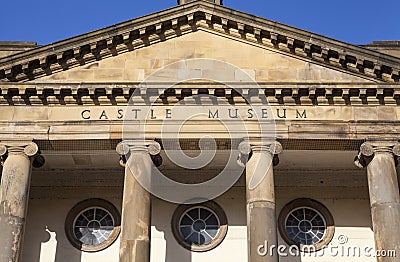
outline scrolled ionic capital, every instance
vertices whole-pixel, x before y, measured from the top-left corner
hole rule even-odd
[[[43,166],[45,162],[44,157],[40,153],[39,148],[37,144],[31,141],[3,141],[0,144],[0,162],[3,166],[7,158],[13,155],[22,155],[32,160],[33,167],[38,168]]]
[[[260,140],[247,140],[240,143],[238,147],[239,152],[238,163],[240,166],[244,166],[252,155],[252,154],[256,153],[263,152],[267,153],[273,158],[275,167],[279,162],[279,158],[278,156],[283,150],[282,144],[275,140],[268,140],[264,141]]]
[[[33,157],[39,154],[39,148],[37,144],[31,141],[5,141],[1,143],[0,144],[0,156],[15,154],[23,154],[27,156],[28,157]]]
[[[154,156],[154,155],[158,155],[161,151],[161,145],[157,142],[153,140],[127,140],[121,142],[117,145],[116,150],[119,155],[126,155],[131,152],[135,152],[142,151]]]
[[[126,162],[129,157],[129,154],[134,153],[146,153],[152,156],[153,161],[156,166],[160,166],[160,160],[162,163],[161,157],[159,155],[161,151],[161,145],[157,142],[153,140],[124,140],[117,145],[116,148],[117,153],[121,156],[120,162],[121,166],[125,166]]]
[[[355,161],[355,165],[361,168],[366,167],[370,161],[374,158],[375,154],[389,154],[396,158],[400,156],[400,143],[396,140],[371,140],[373,141],[368,141],[364,143],[360,146],[359,154],[356,156]]]
[[[360,153],[364,155],[365,156],[372,156],[377,153],[385,153],[392,154],[399,157],[400,155],[400,143],[396,141],[383,141],[381,142],[366,142],[361,145],[360,149]]]
[[[240,143],[238,148],[240,153],[245,155],[249,155],[252,152],[267,152],[272,155],[276,155],[280,154],[283,150],[282,144],[277,141],[244,141]]]

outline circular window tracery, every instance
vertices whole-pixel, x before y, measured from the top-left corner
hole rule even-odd
[[[227,232],[227,221],[225,213],[219,205],[214,202],[208,202],[200,205],[180,205],[175,211],[172,221],[172,231],[177,241],[184,247],[192,251],[204,252],[212,249],[219,245],[223,240]]]
[[[314,209],[306,207],[302,207],[292,211],[287,217],[285,223],[286,230],[290,238],[295,242],[304,245],[314,245],[322,241],[325,235],[326,229],[326,223],[324,218],[319,212]]]
[[[103,250],[112,244],[118,236],[120,231],[120,216],[118,211],[110,202],[100,199],[90,199],[81,202],[74,206],[68,214],[65,225],[66,234],[72,245],[81,250],[91,252]]]
[[[74,225],[74,232],[75,236],[78,240],[84,244],[89,245],[98,245],[104,243],[110,236],[114,228],[114,219],[110,212],[100,207],[93,207],[87,209],[83,211],[75,218]]]
[[[187,242],[191,244],[202,245],[206,245],[210,243],[217,237],[220,227],[220,223],[217,215],[212,211],[207,208],[201,206],[197,206],[190,209],[184,213],[180,220],[179,225],[182,236]]]
[[[324,247],[332,240],[334,233],[334,225],[333,218],[328,209],[319,202],[309,199],[296,199],[285,206],[280,213],[278,224],[279,224],[279,230],[282,237],[288,244],[299,246],[303,251],[314,250],[318,250]]]

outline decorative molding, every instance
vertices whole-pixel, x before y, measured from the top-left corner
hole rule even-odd
[[[162,11],[69,39],[5,57],[0,59],[0,79],[7,79],[12,82],[27,81],[89,63],[97,60],[116,55],[163,41],[168,38],[181,36],[184,32],[196,31],[201,28],[229,35],[242,41],[246,41],[272,48],[291,55],[300,57],[338,70],[351,72],[369,79],[374,79],[384,82],[399,82],[400,59],[362,47],[345,43],[282,24],[234,10],[205,1],[199,0]]]
[[[246,103],[244,97],[252,101],[260,95],[266,96],[270,105],[377,105],[400,105],[400,84],[345,83],[257,83],[243,83],[239,82],[229,83],[235,90],[222,84],[197,81],[196,82],[177,84],[174,89],[170,89],[163,93],[168,83],[155,83],[151,85],[158,89],[154,92],[153,88],[143,89],[138,98],[145,103],[144,96],[155,93],[161,95],[158,103],[167,104],[176,103],[188,96],[199,94],[207,94],[227,98],[230,103]],[[140,86],[140,83],[59,83],[54,82],[44,83],[10,83],[2,82],[0,86],[0,105],[122,105],[127,105],[133,91]],[[254,85],[254,90],[250,87]]]

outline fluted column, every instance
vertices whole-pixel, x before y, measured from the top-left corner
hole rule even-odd
[[[38,152],[38,146],[34,143],[30,141],[15,141],[11,142],[3,142],[0,146],[0,155],[4,160],[1,180],[0,195],[0,262],[14,262],[19,261],[22,253],[25,225],[25,220],[27,211],[32,163],[33,158]]]
[[[276,252],[270,254],[268,250],[267,254],[261,255],[269,247],[273,245],[277,246],[277,230],[275,204],[275,197],[273,167],[274,157],[282,151],[282,147],[279,142],[274,141],[266,142],[250,141],[241,144],[239,149],[242,154],[252,154],[246,165],[246,187],[247,209],[248,255],[248,262],[259,262],[263,261],[274,262],[278,262],[278,256]],[[259,249],[263,246],[262,250]]]
[[[367,172],[369,189],[372,220],[376,249],[385,251],[396,250],[397,254],[400,254],[400,199],[397,175],[395,164],[395,160],[400,154],[400,144],[395,141],[370,141],[363,144],[360,149],[360,153],[358,157],[358,162],[367,168]],[[377,261],[391,262],[398,261],[397,257],[378,257]]]
[[[122,216],[120,244],[120,262],[150,262],[150,237],[151,215],[151,195],[142,185],[151,183],[152,161],[150,155],[157,155],[160,151],[160,145],[153,141],[124,141],[117,145],[117,152],[124,157],[125,167],[125,174],[123,195]]]

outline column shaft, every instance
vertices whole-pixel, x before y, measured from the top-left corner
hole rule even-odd
[[[8,156],[4,163],[2,172],[0,192],[0,262],[14,262],[19,261],[22,254],[22,250],[25,226],[25,220],[27,212],[31,172],[31,160],[24,151],[25,146],[21,147],[8,147]],[[33,154],[37,152],[37,146],[32,143],[30,152]]]
[[[125,177],[123,197],[121,234],[120,251],[120,262],[150,262],[150,242],[151,208],[150,193],[145,190],[139,183],[135,177],[139,177],[150,178],[152,166],[152,161],[149,155],[146,151],[133,151],[127,161],[125,169]]]
[[[271,253],[270,255],[269,250],[265,256],[261,256],[259,253],[258,247],[267,243],[268,247],[264,245],[264,248],[268,248],[272,245],[277,245],[277,230],[276,225],[275,202],[273,168],[272,159],[273,155],[269,152],[265,150],[253,150],[253,154],[246,166],[246,179],[247,212],[248,244],[248,261],[255,262],[264,261],[273,262],[277,262],[278,258],[276,252]],[[250,186],[255,178],[257,181],[260,177],[261,179],[254,184],[255,187]]]
[[[367,167],[371,209],[374,234],[375,236],[375,244],[377,250],[396,250],[396,252],[400,252],[400,228],[399,224],[400,218],[400,200],[398,182],[393,154],[386,152],[376,152],[372,160]],[[386,261],[384,262],[398,261],[398,258],[380,257],[377,261]]]

